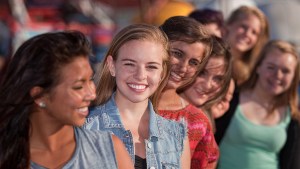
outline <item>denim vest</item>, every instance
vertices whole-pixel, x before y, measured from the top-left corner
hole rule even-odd
[[[147,168],[155,169],[172,168],[181,168],[181,163],[180,159],[183,149],[183,142],[186,136],[186,128],[184,124],[169,120],[165,119],[154,112],[153,107],[150,100],[148,104],[150,120],[149,125],[149,138],[145,140],[146,158],[147,164]],[[85,128],[89,129],[93,129],[105,131],[110,131],[121,139],[125,145],[134,163],[134,150],[133,139],[132,135],[130,131],[125,129],[121,121],[120,114],[115,102],[113,94],[109,101],[102,105],[95,107],[91,108],[90,113],[84,126]]]
[[[64,165],[62,169],[103,169],[101,168],[110,169],[117,169],[117,163],[114,151],[112,139],[111,134],[107,132],[95,131],[86,130],[81,128],[75,127],[76,148],[73,154],[71,159]],[[38,163],[31,162],[30,169],[47,169],[37,164]]]

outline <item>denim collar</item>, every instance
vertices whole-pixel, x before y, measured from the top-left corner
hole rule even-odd
[[[163,127],[162,118],[154,112],[153,106],[150,100],[148,100],[149,118],[150,119],[149,124],[149,139],[153,139],[153,137],[157,137],[158,139],[161,135],[162,136],[163,131]],[[114,123],[119,124],[121,124],[120,128],[121,127],[125,128],[121,120],[120,113],[115,101],[115,92],[114,92],[108,102],[104,104],[105,109],[109,112],[110,116],[115,116]],[[109,109],[116,110],[114,111],[108,111],[111,110]]]

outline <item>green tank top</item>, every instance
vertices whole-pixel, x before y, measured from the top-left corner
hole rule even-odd
[[[290,111],[289,109],[286,117],[278,125],[272,126],[257,125],[248,120],[241,111],[240,106],[238,106],[229,126],[221,143],[220,144],[220,158],[219,162],[218,169],[279,169],[278,154],[284,145],[286,141],[287,137],[286,129],[291,119]]]

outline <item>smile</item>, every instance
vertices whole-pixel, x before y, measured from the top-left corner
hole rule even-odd
[[[129,87],[135,89],[140,90],[144,90],[146,87],[146,85],[138,85],[132,84],[128,84]]]

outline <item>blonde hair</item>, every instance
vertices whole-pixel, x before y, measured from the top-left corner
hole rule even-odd
[[[276,96],[275,100],[269,110],[269,113],[271,113],[278,107],[286,105],[290,105],[289,106],[291,110],[292,116],[298,118],[298,93],[297,93],[299,78],[299,70],[300,72],[299,63],[299,57],[295,48],[293,45],[285,41],[279,40],[273,40],[269,42],[268,42],[263,49],[260,54],[249,79],[241,86],[241,90],[253,89],[254,88],[256,84],[258,79],[258,75],[256,72],[256,70],[261,64],[266,57],[267,54],[273,50],[277,49],[283,53],[288,53],[294,56],[297,62],[297,63],[294,76],[291,85],[288,90],[281,94],[277,96]]]
[[[253,68],[257,60],[257,58],[262,48],[267,42],[269,39],[269,26],[268,21],[266,17],[262,11],[255,7],[249,6],[241,6],[232,12],[226,23],[226,25],[230,25],[236,22],[238,22],[243,18],[249,16],[255,16],[259,19],[261,27],[261,31],[258,37],[257,43],[255,44],[253,48],[248,51],[242,56],[241,60],[247,68],[245,68],[250,70],[243,73],[245,74],[243,74],[233,72],[234,78],[236,80],[245,78],[245,76],[247,80],[249,76],[249,73]],[[234,60],[234,64],[233,67],[237,66],[236,65]]]
[[[152,41],[162,45],[165,52],[163,54],[163,66],[162,79],[159,86],[150,98],[153,104],[154,108],[156,108],[160,94],[163,89],[167,83],[170,69],[169,62],[169,49],[167,36],[157,27],[152,25],[142,24],[134,24],[128,26],[124,28],[116,35],[112,41],[111,45],[102,63],[95,74],[96,94],[96,98],[93,104],[95,105],[99,105],[103,104],[108,101],[112,94],[116,89],[116,84],[115,77],[111,76],[108,65],[107,64],[107,60],[108,56],[112,56],[114,61],[116,61],[118,57],[118,53],[120,48],[125,44],[130,41],[136,40],[147,41]],[[137,48],[132,50],[138,50]]]

